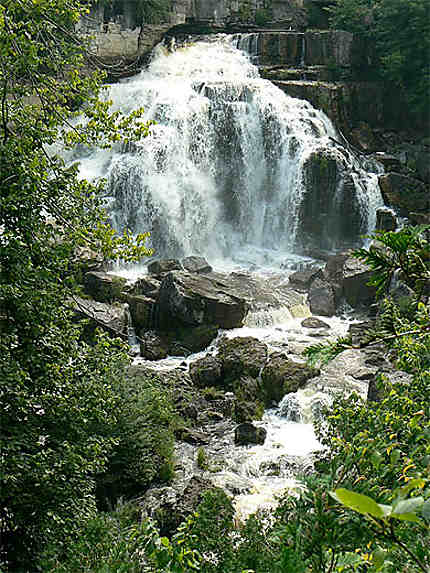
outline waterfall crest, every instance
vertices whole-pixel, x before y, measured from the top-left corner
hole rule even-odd
[[[113,101],[113,108],[128,113],[143,105],[146,119],[158,122],[151,129],[151,135],[126,149],[119,146],[111,150],[91,149],[79,157],[81,173],[88,178],[104,177],[108,180],[109,210],[113,224],[118,230],[129,229],[134,232],[150,231],[152,244],[159,256],[183,256],[199,253],[213,260],[245,260],[258,263],[285,260],[285,255],[311,247],[328,250],[359,242],[359,237],[374,228],[376,207],[382,204],[376,173],[368,171],[362,159],[340,144],[338,134],[328,118],[305,101],[289,97],[268,81],[261,79],[249,56],[234,46],[238,43],[227,35],[169,51],[163,46],[158,47],[148,68],[135,77],[109,87],[107,97]],[[249,47],[252,53],[254,46],[250,38]]]

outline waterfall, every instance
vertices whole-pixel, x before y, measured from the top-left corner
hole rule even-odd
[[[258,37],[254,34],[245,40],[224,36],[168,50],[158,45],[148,68],[132,78],[108,87],[106,97],[113,101],[113,109],[127,113],[144,106],[146,119],[156,120],[149,136],[126,148],[119,145],[111,150],[93,149],[82,152],[79,158],[81,174],[90,179],[106,177],[109,196],[106,200],[113,225],[120,231],[127,228],[133,232],[151,231],[152,246],[159,256],[181,256],[199,253],[214,261],[244,260],[258,263],[278,261],[279,257],[311,246],[328,250],[360,243],[360,236],[373,230],[375,222],[374,208],[382,204],[376,173],[369,171],[363,160],[341,144],[335,129],[328,118],[305,101],[289,97],[268,81],[261,79],[248,54],[242,51],[243,45],[255,56],[258,51]]]

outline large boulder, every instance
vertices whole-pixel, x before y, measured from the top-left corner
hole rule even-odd
[[[257,378],[267,359],[267,346],[256,338],[250,337],[240,337],[229,339],[225,338],[220,342],[218,350],[218,357],[222,365],[222,370],[224,378],[229,382],[239,379],[242,376],[249,376],[252,378]]]
[[[247,310],[247,305],[244,299],[234,294],[227,281],[212,275],[193,274],[183,271],[172,271],[165,276],[161,284],[158,301],[158,325],[160,329],[169,329],[176,323],[193,326],[204,325],[216,325],[222,328],[233,328],[242,326]]]
[[[185,258],[181,261],[183,269],[189,272],[196,273],[208,273],[212,271],[212,268],[206,260],[205,258],[198,256],[190,256]]]
[[[164,259],[162,260],[158,260],[151,262],[148,266],[148,274],[153,275],[159,276],[174,270],[179,270],[182,268],[179,260],[175,259]]]
[[[190,364],[190,368],[189,370],[192,381],[197,387],[202,388],[214,386],[221,386],[223,381],[222,372],[222,365],[220,360],[216,357],[209,355],[203,357]]]
[[[264,406],[262,389],[258,380],[249,376],[242,376],[237,380],[235,380],[232,384],[235,396],[233,417],[236,421],[241,422],[256,420],[261,419],[264,412]]]
[[[400,214],[407,216],[409,212],[416,212],[429,213],[430,209],[430,192],[427,185],[421,181],[398,173],[387,173],[379,177],[379,184],[386,204],[399,210]]]
[[[343,294],[347,302],[353,307],[361,306],[370,304],[374,301],[376,292],[374,287],[367,285],[372,276],[372,272],[365,263],[353,257],[348,257],[345,262],[343,272]]]
[[[160,360],[166,358],[168,354],[168,345],[156,332],[152,331],[146,331],[142,336],[140,343],[140,350],[142,357],[148,360]]]
[[[235,432],[234,440],[236,445],[243,445],[256,444],[263,445],[266,438],[267,433],[264,428],[256,427],[252,423],[248,422],[243,422],[236,427]]]
[[[310,309],[313,314],[324,316],[331,316],[335,314],[336,308],[335,294],[334,293],[333,286],[326,280],[320,278],[316,278],[311,285],[309,293],[309,303]]]
[[[292,287],[293,288],[302,292],[307,292],[309,289],[312,282],[315,278],[322,278],[322,271],[320,268],[314,267],[309,269],[301,270],[294,272],[289,278],[289,282]]]
[[[154,299],[143,295],[127,295],[127,303],[128,303],[133,325],[140,336],[147,330],[153,328],[154,324],[155,308],[155,303]]]
[[[84,288],[86,293],[88,294],[98,302],[111,303],[115,301],[122,301],[126,298],[123,292],[127,282],[127,278],[102,271],[89,271],[84,276]]]
[[[95,335],[96,328],[101,328],[110,334],[115,337],[121,337],[126,339],[127,333],[127,319],[124,305],[118,303],[110,304],[99,302],[89,299],[77,297],[75,296],[71,302],[77,320],[85,320],[86,324],[84,330],[83,335],[87,340],[91,341]]]
[[[293,361],[283,354],[279,353],[274,353],[270,358],[263,370],[261,376],[262,383],[265,394],[266,403],[270,405],[274,402],[279,403],[282,398],[288,393],[295,392],[300,388],[304,386],[308,380],[318,375],[319,371],[304,364]]]

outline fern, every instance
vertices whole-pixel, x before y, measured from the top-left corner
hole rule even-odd
[[[320,343],[307,347],[303,353],[306,356],[308,364],[313,367],[316,366],[324,366],[345,350],[353,347],[352,344],[351,337],[340,337],[332,342],[324,343]]]

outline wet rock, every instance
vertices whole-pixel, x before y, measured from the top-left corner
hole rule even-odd
[[[140,349],[142,357],[148,360],[160,360],[166,358],[168,354],[168,346],[167,342],[160,337],[156,332],[152,331],[148,331],[143,334],[140,343]]]
[[[84,276],[84,288],[86,293],[99,302],[111,303],[115,301],[123,301],[125,298],[123,291],[127,283],[127,279],[123,277],[111,274],[101,271],[89,271]]]
[[[129,295],[127,297],[127,301],[132,319],[133,324],[138,333],[141,334],[145,331],[154,327],[155,303],[153,298],[142,295]]]
[[[132,295],[144,295],[154,299],[154,301],[157,297],[159,289],[161,284],[161,280],[153,276],[149,275],[148,276],[140,277],[135,283],[131,292]]]
[[[348,329],[348,334],[351,338],[352,344],[355,346],[359,346],[369,340],[369,335],[368,337],[367,331],[375,325],[374,321],[362,321],[364,322],[355,323],[351,324]]]
[[[232,328],[242,326],[247,310],[245,299],[236,296],[226,280],[221,280],[216,276],[199,274],[191,274],[184,271],[172,271],[165,276],[161,284],[158,302],[158,319],[160,328],[170,329],[177,322],[187,325],[197,326],[202,324],[209,325],[216,325],[222,328]]]
[[[94,336],[96,328],[101,328],[115,337],[120,336],[126,337],[126,331],[127,321],[124,306],[118,303],[112,304],[103,303],[88,299],[84,299],[79,297],[74,297],[72,301],[74,312],[78,320],[84,319],[89,321],[83,332],[84,337],[89,341]]]
[[[218,357],[221,362],[223,375],[227,383],[238,379],[242,376],[249,376],[256,379],[267,360],[267,345],[252,337],[237,338],[229,339],[225,338],[220,342],[218,352]]]
[[[176,326],[172,325],[172,329],[168,332],[166,334],[170,342],[169,351],[173,355],[174,350],[181,347],[185,351],[184,355],[201,351],[208,347],[211,342],[218,336],[218,328],[214,325],[203,325],[205,324],[196,327]]]
[[[240,424],[236,427],[235,432],[234,440],[236,445],[243,445],[256,444],[263,445],[266,438],[267,433],[264,428],[257,427],[249,422],[245,422]]]
[[[223,379],[222,374],[222,365],[220,360],[216,357],[207,354],[206,356],[190,364],[190,375],[192,380],[197,387],[201,388],[213,386],[222,386]]]
[[[351,256],[346,259],[343,269],[343,294],[348,303],[353,307],[371,304],[375,299],[375,288],[367,284],[372,276],[372,272],[365,263]]]
[[[263,396],[262,389],[257,379],[247,376],[242,376],[237,380],[233,381],[233,388],[236,400],[234,406],[233,418],[238,422],[242,422],[261,419],[264,412]]]
[[[205,492],[214,488],[210,481],[194,475],[186,484],[176,482],[173,486],[149,489],[141,501],[141,505],[144,512],[155,520],[160,528],[161,535],[168,535],[172,534],[186,517],[195,511],[198,505],[202,500]]]
[[[331,327],[328,324],[321,320],[315,317],[308,317],[301,322],[301,326],[312,329],[317,329],[321,328],[328,329]]]
[[[290,421],[295,422],[302,422],[302,417],[301,410],[299,402],[297,398],[294,394],[289,394],[284,397],[281,402],[279,406],[279,411],[280,415]]]
[[[322,270],[319,268],[304,269],[306,270],[297,271],[289,276],[289,282],[292,287],[300,291],[304,292],[308,291],[312,282],[316,278],[322,278]]]
[[[309,293],[309,303],[310,309],[313,314],[325,316],[330,316],[334,315],[336,310],[334,290],[331,284],[324,279],[316,278],[311,285]]]
[[[208,273],[212,271],[212,268],[206,260],[205,258],[197,256],[190,256],[185,258],[181,262],[183,268],[187,271],[193,273]]]
[[[427,185],[421,181],[398,173],[387,173],[379,177],[379,184],[386,204],[396,208],[400,211],[400,214],[407,216],[409,212],[421,212],[426,214],[430,212],[430,192]]]
[[[397,226],[397,218],[393,211],[389,209],[385,208],[379,208],[376,213],[377,216],[376,227],[377,230],[388,231],[392,231],[396,230]]]
[[[148,273],[151,275],[162,275],[171,271],[175,270],[179,270],[182,268],[179,260],[175,259],[166,259],[164,260],[160,260],[151,262],[148,266]]]
[[[175,433],[177,438],[183,441],[193,445],[204,445],[209,443],[210,439],[209,435],[203,432],[190,428],[181,428]]]
[[[309,367],[305,364],[294,362],[284,355],[280,353],[274,353],[269,360],[262,372],[261,377],[267,405],[271,405],[274,402],[279,403],[282,398],[287,394],[291,392],[295,392],[300,388],[304,386],[308,380],[318,375],[320,370]]]

